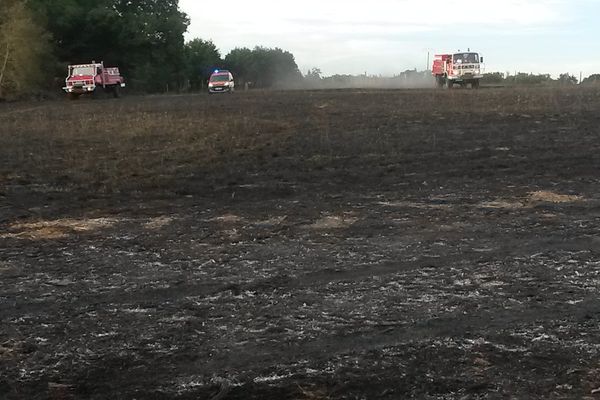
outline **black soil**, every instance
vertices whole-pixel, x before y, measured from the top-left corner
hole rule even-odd
[[[600,398],[600,90],[486,90],[474,91],[360,91],[241,93],[219,96],[200,95],[7,104],[0,107],[0,399],[418,399]]]

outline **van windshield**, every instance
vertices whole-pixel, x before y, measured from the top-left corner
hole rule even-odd
[[[212,75],[210,79],[211,82],[225,82],[229,81],[229,76],[227,75]]]

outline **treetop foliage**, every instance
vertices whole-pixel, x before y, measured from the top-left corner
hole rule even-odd
[[[216,68],[230,68],[241,84],[248,82],[257,87],[269,87],[299,82],[303,79],[292,54],[279,48],[271,49],[262,47],[235,49],[223,58],[212,41],[195,39],[185,43],[184,35],[189,24],[189,17],[180,10],[178,0],[0,0],[0,57],[9,54],[7,63],[2,76],[4,92],[26,92],[25,82],[38,84],[47,76],[55,78],[52,90],[56,90],[66,73],[66,65],[104,61],[107,66],[119,66],[129,85],[135,90],[149,92],[162,92],[172,90],[200,89],[204,86],[212,70]],[[16,65],[20,66],[22,77],[18,75]],[[43,65],[43,73],[35,70]],[[19,29],[15,29],[15,23],[19,21]],[[17,7],[20,18],[15,18]]]
[[[578,79],[572,75],[567,73],[560,74],[560,76],[554,80],[550,74],[534,74],[526,73],[506,74],[498,72],[486,73],[481,83],[490,84],[524,85],[575,85],[578,83]]]
[[[586,78],[581,82],[584,85],[600,85],[600,74],[593,74]]]
[[[14,0],[3,0],[0,4],[0,99],[6,97],[14,97],[31,90],[42,83],[50,74],[45,69],[46,64],[42,62],[45,58],[50,59],[50,50],[49,35],[35,23],[33,15],[23,2]]]
[[[189,23],[187,15],[180,11],[177,0],[26,0],[32,10],[36,10],[38,19],[45,25],[52,35],[55,43],[55,55],[62,65],[70,63],[83,63],[102,60],[108,65],[118,65],[134,87],[144,90],[159,91],[169,86],[176,87],[183,78],[183,53],[184,41],[183,36]]]
[[[224,59],[224,65],[229,69],[237,73],[238,79],[243,83],[249,83],[257,87],[276,87],[280,86],[289,87],[300,84],[303,78],[295,61],[294,57],[291,53],[278,48],[273,49],[262,47],[255,47],[254,49],[242,48],[237,48],[231,51]]]

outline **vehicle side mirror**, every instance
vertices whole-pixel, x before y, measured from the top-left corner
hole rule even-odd
[[[483,63],[484,62],[484,58],[482,56],[480,59],[480,63]]]

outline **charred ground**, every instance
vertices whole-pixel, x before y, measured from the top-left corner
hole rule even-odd
[[[599,90],[495,90],[476,91],[350,91],[247,93],[210,97],[205,95],[0,105],[0,397],[11,399],[82,398],[89,399],[360,399],[428,398],[432,399],[519,398],[593,398],[600,385],[600,112]]]

